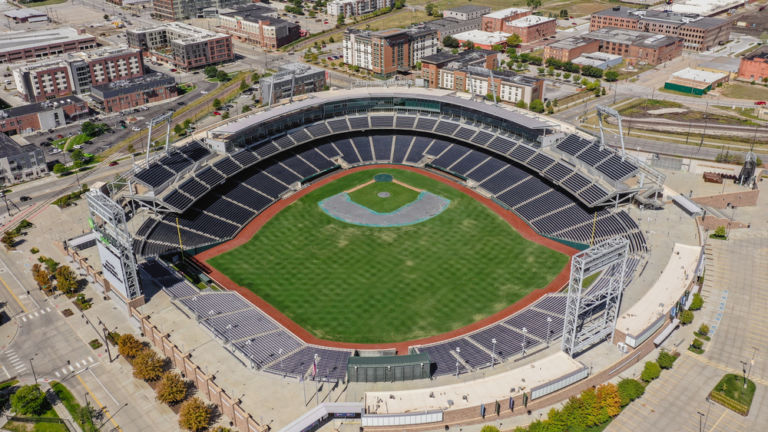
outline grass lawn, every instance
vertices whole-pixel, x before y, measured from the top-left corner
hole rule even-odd
[[[45,0],[41,1],[31,1],[24,3],[19,3],[24,7],[34,8],[38,7],[59,4],[64,3],[68,0]]]
[[[757,124],[749,119],[736,116],[721,115],[716,113],[693,110],[689,110],[682,104],[676,102],[652,99],[641,99],[625,105],[619,111],[623,116],[632,117],[654,117],[677,121],[705,122],[705,117],[707,122],[714,123],[732,125],[740,125],[751,126]],[[653,114],[649,112],[665,108],[683,108],[688,111],[677,113]]]
[[[485,206],[460,191],[416,173],[398,170],[373,169],[350,174],[306,195],[274,217],[246,244],[211,259],[207,262],[242,286],[250,289],[317,337],[338,341],[365,343],[392,342],[435,335],[462,327],[501,310],[536,289],[545,287],[567,264],[567,256],[523,239],[511,226]],[[451,200],[449,207],[438,216],[415,225],[387,228],[364,227],[347,224],[325,214],[317,202],[368,181],[377,173],[390,173],[397,179],[416,188],[426,190]]]
[[[14,421],[10,421],[2,427],[6,430],[13,432],[27,432],[31,431],[36,432],[68,432],[67,426],[57,423],[45,423],[47,422],[30,423]],[[53,408],[49,408],[46,412],[41,415],[41,417],[58,418],[58,416]]]
[[[50,382],[51,387],[59,399],[74,419],[80,418],[79,413],[82,409],[82,407],[76,400],[70,391],[62,384],[55,381]],[[84,425],[77,421],[83,430],[92,430],[96,428],[91,418],[87,425]]]
[[[761,85],[754,85],[738,83],[732,83],[728,84],[725,84],[722,89],[722,96],[739,99],[758,100],[768,100],[768,88]]]
[[[74,136],[70,138],[68,142],[66,143],[64,151],[65,150],[69,150],[73,148],[74,146],[82,144],[92,138],[90,136],[82,133],[79,134]]]
[[[381,213],[388,213],[393,212],[405,205],[414,201],[418,198],[419,192],[392,182],[375,182],[349,193],[351,200],[372,210]],[[379,194],[389,194],[388,197],[379,196]]]
[[[416,23],[419,23],[436,19],[435,17],[429,17],[424,10],[415,10],[412,12],[402,8],[401,10],[382,15],[380,19],[369,24],[364,23],[352,26],[355,28],[364,29],[375,31],[393,28],[404,28]],[[334,40],[339,41],[344,37],[341,36],[334,36]]]
[[[753,381],[748,379],[746,389],[744,386],[744,376],[733,374],[726,374],[714,388],[711,393],[712,399],[732,410],[743,415],[747,415],[752,402],[756,387]]]

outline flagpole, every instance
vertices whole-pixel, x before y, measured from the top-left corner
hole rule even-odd
[[[305,407],[307,405],[306,394],[305,382],[303,378],[305,377],[301,376],[300,379],[300,380],[302,384],[303,394]]]

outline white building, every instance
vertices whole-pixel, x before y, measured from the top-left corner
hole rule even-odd
[[[394,3],[394,0],[331,0],[327,5],[327,14],[333,16],[343,15],[346,17],[363,15],[388,7],[392,7]]]

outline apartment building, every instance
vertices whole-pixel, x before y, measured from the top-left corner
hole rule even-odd
[[[53,98],[61,97],[73,94],[84,94],[89,92],[91,87],[115,81],[139,77],[144,74],[144,68],[141,50],[130,48],[116,48],[87,52],[72,53],[53,59],[46,60],[25,65],[13,70],[13,74],[17,90],[24,99],[29,102],[37,102]]]
[[[683,39],[683,48],[695,51],[705,51],[727,42],[730,38],[730,23],[727,19],[707,17],[688,13],[680,13],[663,10],[642,10],[620,6],[617,6],[595,13],[590,18],[590,31],[595,31],[607,27],[627,29],[679,37]]]
[[[198,68],[233,60],[234,54],[231,35],[206,30],[183,23],[174,22],[151,28],[136,30],[126,30],[126,38],[130,47],[141,49],[145,56],[152,56],[171,64],[180,69],[187,70]]]
[[[254,44],[263,48],[276,49],[296,40],[300,37],[300,25],[275,17],[276,13],[273,9],[256,4],[240,7],[232,12],[226,12],[218,14],[218,30],[232,36],[237,40]]]
[[[21,145],[12,138],[5,134],[0,134],[0,184],[7,186],[23,180],[31,179],[39,177],[47,172],[47,167],[44,155],[42,149],[32,144]]]
[[[252,3],[252,0],[152,0],[153,14],[155,18],[172,21],[201,17],[203,16],[203,10],[211,8],[218,10],[230,8],[241,5],[246,5]]]
[[[504,32],[504,23],[511,21],[531,15],[531,11],[527,9],[515,8],[508,8],[486,14],[482,18],[482,30],[488,32]]]
[[[99,108],[106,112],[117,112],[155,102],[159,102],[179,95],[178,90],[174,77],[157,72],[140,77],[117,81],[102,85],[94,86],[91,92],[91,96]]]
[[[333,16],[344,15],[345,17],[365,15],[387,7],[392,7],[394,4],[394,0],[332,0],[327,3],[326,10],[327,14]]]
[[[442,51],[432,55],[422,58],[422,66],[421,73],[422,77],[427,83],[429,88],[441,88],[440,83],[440,70],[451,64],[453,68],[458,69],[469,66],[474,66],[489,69],[494,69],[498,67],[498,52],[489,50],[477,49],[462,51],[454,54],[449,51]]]
[[[443,17],[456,19],[461,21],[465,21],[477,19],[482,19],[483,15],[491,13],[491,7],[469,5],[465,5],[449,9],[443,10]]]
[[[347,29],[344,34],[343,47],[343,57],[345,63],[368,70],[379,76],[391,76],[398,72],[407,72],[424,57],[436,53],[439,45],[436,31],[426,26],[418,26],[407,29],[391,29],[375,32],[353,29]]]
[[[439,88],[468,92],[483,98],[494,93],[498,100],[514,104],[522,100],[528,105],[535,99],[543,100],[544,80],[539,78],[519,75],[511,71],[494,71],[482,67],[472,66],[466,66],[456,67],[450,64],[439,71]]]
[[[96,38],[82,31],[69,27],[34,31],[16,31],[0,33],[0,63],[11,63],[31,59],[40,59],[65,53],[89,50],[98,47]]]
[[[290,63],[280,67],[277,73],[268,77],[261,78],[259,83],[260,99],[262,104],[274,103],[281,99],[287,98],[304,94],[322,91],[326,85],[327,73],[325,70],[307,65],[302,63]]]
[[[68,96],[63,98],[59,98],[0,110],[0,132],[10,135],[19,134],[25,134],[40,130],[45,130],[62,126],[86,116],[90,113],[88,105],[81,99],[75,96]]]

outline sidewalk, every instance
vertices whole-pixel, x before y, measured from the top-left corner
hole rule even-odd
[[[74,432],[82,432],[82,430],[66,408],[55,393],[48,382],[40,383],[41,388],[46,394],[46,396],[59,417],[67,422],[67,427]]]

